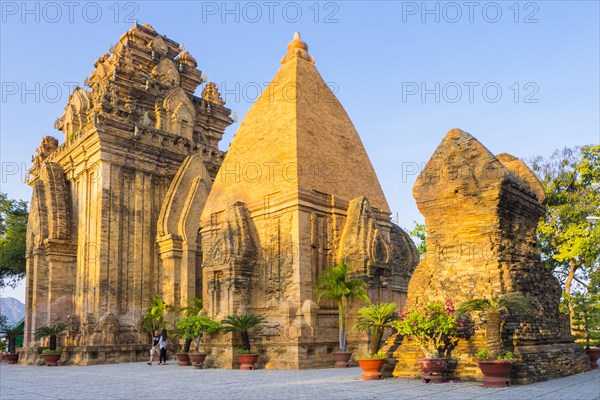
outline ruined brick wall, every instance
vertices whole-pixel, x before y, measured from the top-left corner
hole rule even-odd
[[[558,281],[540,264],[535,235],[537,223],[543,212],[543,190],[531,172],[524,163],[508,155],[495,156],[468,133],[455,129],[449,132],[438,147],[415,183],[413,193],[426,224],[428,252],[417,267],[410,282],[406,307],[410,307],[436,297],[452,299],[456,304],[477,297],[488,297],[518,290],[531,299],[535,310],[532,316],[510,312],[503,327],[504,347],[515,352],[517,359],[513,369],[513,378],[518,382],[524,383],[584,371],[589,368],[585,353],[570,338],[561,336],[558,307],[561,291]],[[468,340],[461,340],[451,356],[459,362],[454,367],[454,373],[464,377],[479,377],[480,373],[474,360],[478,350],[486,344],[480,316],[474,316],[474,331]],[[396,357],[394,376],[416,376],[418,372],[415,358],[421,356],[418,348],[407,339],[397,337],[388,344]]]

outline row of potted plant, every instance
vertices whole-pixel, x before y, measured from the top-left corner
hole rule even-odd
[[[227,317],[219,322],[203,313],[203,304],[201,298],[193,297],[188,300],[189,306],[183,307],[176,310],[169,305],[164,303],[160,297],[155,296],[143,317],[145,330],[151,335],[155,331],[170,326],[175,334],[185,340],[183,347],[176,354],[178,365],[183,366],[191,365],[197,368],[202,368],[207,356],[208,351],[202,351],[201,345],[202,339],[205,334],[236,332],[240,334],[242,342],[241,346],[237,351],[237,358],[240,363],[240,369],[253,369],[259,355],[251,351],[249,334],[250,330],[257,327],[265,321],[265,317],[254,313],[234,314]],[[172,323],[172,318],[167,318],[168,313],[174,314],[177,321]],[[193,351],[190,351],[193,343]]]
[[[486,332],[487,348],[479,352],[479,364],[485,377],[484,382],[485,386],[504,385],[508,384],[508,377],[514,356],[509,352],[502,351],[501,330],[501,312],[510,309],[524,313],[531,311],[531,305],[528,299],[517,293],[509,293],[500,297],[489,299],[480,298],[461,303],[457,313],[451,300],[434,300],[397,314],[394,303],[371,304],[358,310],[359,321],[353,328],[371,333],[368,355],[355,357],[363,370],[362,379],[378,379],[387,354],[380,352],[381,340],[386,328],[395,328],[401,335],[410,337],[418,344],[426,357],[418,359],[424,382],[442,383],[442,373],[446,367],[448,359],[445,355],[458,341],[458,323],[457,314],[466,314],[477,311],[486,312]],[[324,299],[333,301],[338,304],[339,320],[339,351],[333,353],[336,367],[347,367],[352,354],[346,351],[347,324],[351,304],[358,300],[370,303],[366,290],[366,283],[361,279],[349,277],[347,264],[341,263],[326,269],[320,274],[316,284],[317,301]],[[497,375],[500,369],[502,376]]]
[[[395,328],[402,336],[411,337],[419,346],[426,357],[418,359],[423,381],[436,383],[442,381],[442,373],[446,367],[450,350],[458,343],[459,320],[475,312],[484,314],[486,346],[477,353],[477,362],[484,376],[483,383],[489,387],[499,387],[509,385],[509,377],[515,357],[513,353],[503,348],[502,337],[503,316],[509,311],[525,315],[531,313],[533,308],[530,299],[517,292],[511,292],[501,295],[488,298],[477,298],[461,303],[456,310],[451,300],[433,300],[396,314],[395,309],[396,305],[392,303],[372,304],[358,310],[359,322],[353,327],[371,333],[368,355],[355,357],[363,370],[363,379],[378,379],[387,354],[380,352],[381,339],[386,328]],[[352,303],[359,300],[370,303],[366,291],[366,283],[360,279],[349,277],[347,264],[341,263],[323,271],[319,276],[316,285],[317,301],[324,299],[334,301],[339,307],[339,351],[333,353],[336,367],[347,367],[351,356],[346,350],[346,328]],[[596,361],[600,355],[600,349],[590,348],[590,338],[599,339],[592,334],[597,333],[593,328],[600,324],[600,297],[581,296],[568,299],[572,303],[576,311],[575,322],[578,326],[578,338],[584,340],[592,369],[597,367]]]
[[[219,332],[238,332],[242,340],[242,346],[237,352],[237,357],[240,364],[240,369],[247,370],[254,369],[259,354],[252,352],[250,345],[249,331],[264,322],[265,318],[261,315],[249,313],[243,314],[234,314],[227,317],[219,322],[205,315],[188,315],[176,323],[176,332],[180,334],[186,341],[193,340],[195,345],[195,353],[188,353],[189,349],[184,347],[182,351],[177,354],[178,364],[182,366],[188,365],[192,365],[197,368],[201,368],[208,354],[201,351],[200,345],[202,338],[205,333],[213,334]]]
[[[478,311],[486,313],[486,348],[481,349],[478,354],[478,362],[484,376],[484,385],[490,387],[505,386],[509,384],[509,376],[514,358],[511,352],[503,350],[501,334],[502,311],[510,310],[529,313],[532,308],[528,299],[517,293],[510,293],[489,299],[479,298],[463,302],[456,311],[452,300],[433,300],[396,314],[395,303],[371,304],[358,310],[359,321],[353,328],[369,332],[371,336],[368,355],[355,357],[363,371],[362,379],[379,379],[387,354],[380,351],[381,340],[385,329],[395,329],[400,335],[412,338],[426,356],[417,360],[422,372],[422,380],[427,383],[442,383],[442,375],[447,366],[449,351],[458,343],[458,316]]]

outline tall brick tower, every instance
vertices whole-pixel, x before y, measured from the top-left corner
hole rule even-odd
[[[282,60],[279,71],[243,120],[213,184],[201,217],[203,295],[206,312],[218,318],[231,313],[248,311],[264,314],[269,322],[255,341],[263,354],[258,362],[272,368],[306,368],[332,365],[330,352],[337,351],[338,331],[337,307],[327,302],[316,304],[313,289],[317,276],[323,269],[340,261],[348,262],[352,274],[367,280],[371,299],[404,302],[407,282],[418,258],[414,245],[406,233],[391,223],[389,208],[375,173],[357,132],[344,109],[319,74],[305,42],[296,34]],[[215,364],[231,368],[235,345],[228,336],[213,347]],[[350,332],[349,347],[352,351],[366,351],[366,337]]]
[[[77,88],[71,95],[64,114],[55,124],[64,134],[64,143],[59,146],[57,139],[45,137],[37,152],[28,182],[33,189],[27,241],[26,323],[25,346],[34,346],[33,332],[38,327],[61,321],[68,322],[69,329],[63,344],[70,346],[66,357],[70,362],[89,363],[134,359],[146,356],[145,335],[140,326],[140,319],[152,296],[168,292],[171,305],[180,303],[181,289],[175,286],[169,262],[183,245],[180,237],[170,233],[168,222],[159,226],[159,216],[168,221],[170,216],[161,212],[170,186],[182,163],[189,157],[199,160],[207,174],[204,184],[210,186],[225,154],[217,148],[225,129],[232,121],[214,84],[206,83],[200,98],[193,95],[203,80],[196,61],[181,45],[159,34],[150,26],[136,24],[104,55],[95,62],[95,69],[85,82],[89,89]],[[185,287],[184,296],[200,295],[200,284],[196,285],[196,237],[186,245],[186,256],[195,261],[185,267],[191,282]]]

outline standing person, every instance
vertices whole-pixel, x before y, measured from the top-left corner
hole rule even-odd
[[[163,328],[160,336],[158,345],[159,345],[160,350],[160,354],[159,365],[166,365],[167,357],[167,332],[165,328]]]
[[[159,344],[160,338],[159,331],[155,329],[154,333],[152,346],[150,350],[150,360],[147,364],[152,366],[153,356],[159,352]]]

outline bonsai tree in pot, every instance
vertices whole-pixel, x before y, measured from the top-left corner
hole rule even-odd
[[[509,377],[514,357],[512,353],[503,351],[502,334],[502,327],[504,320],[503,316],[506,311],[518,312],[522,314],[526,314],[531,312],[533,308],[529,299],[518,292],[510,292],[498,296],[494,296],[490,298],[475,298],[464,302],[457,308],[460,315],[478,311],[486,314],[485,319],[485,326],[486,348],[482,349],[478,354],[478,363],[484,375],[483,384],[487,387],[504,387],[510,385],[510,379]]]
[[[195,341],[195,353],[189,353],[189,361],[197,368],[201,368],[208,354],[200,351],[200,344],[202,337],[205,332],[212,333],[216,333],[222,329],[220,323],[205,315],[192,315],[182,318],[176,325],[178,329],[182,334],[185,339],[191,339]]]
[[[380,304],[371,304],[358,310],[360,320],[354,325],[354,329],[368,332],[371,336],[368,351],[368,355],[361,357],[356,357],[360,367],[365,371],[361,374],[362,379],[367,380],[380,379],[381,375],[380,372],[387,356],[384,352],[379,352],[382,338],[386,329],[392,329],[394,321],[397,317],[396,308],[396,303],[382,303]]]
[[[16,352],[16,340],[18,336],[22,336],[24,333],[24,328],[23,324],[19,324],[10,327],[6,327],[2,329],[1,333],[5,336],[8,342],[8,353],[6,356],[8,364],[16,364],[19,356]]]
[[[364,281],[358,278],[350,278],[348,274],[348,265],[342,262],[334,266],[327,268],[320,273],[316,283],[315,289],[318,303],[323,299],[332,301],[336,303],[338,307],[339,319],[339,352],[334,352],[333,356],[336,361],[335,367],[339,368],[343,368],[347,367],[352,353],[346,352],[347,332],[346,328],[349,315],[349,310],[352,304],[359,299],[367,303],[370,303],[366,290],[367,285]]]
[[[184,343],[183,348],[178,351],[176,355],[178,361],[178,365],[182,366],[186,366],[190,365],[189,352],[191,344],[194,337],[178,328],[175,331],[176,334],[181,336],[185,340]],[[192,297],[188,299],[188,306],[182,307],[177,310],[176,313],[179,316],[184,315],[185,317],[196,316],[202,311],[203,306],[202,299],[196,297]],[[177,328],[177,322],[176,325]]]
[[[62,349],[57,349],[57,336],[63,332],[67,329],[67,324],[60,322],[53,325],[41,327],[35,330],[34,336],[35,340],[39,340],[46,337],[49,337],[49,348],[42,351],[42,356],[45,361],[47,366],[57,366],[62,353]]]
[[[425,358],[418,358],[417,360],[422,371],[422,380],[426,383],[441,383],[443,378],[442,374],[446,367],[448,359],[447,352],[458,342],[458,327],[456,315],[453,304],[451,300],[433,300],[404,311],[400,313],[400,318],[395,324],[396,329],[402,335],[411,337],[418,345],[425,354]]]
[[[252,329],[257,327],[266,320],[264,316],[252,313],[247,313],[243,314],[235,314],[228,316],[224,319],[221,322],[224,332],[237,332],[241,335],[242,345],[238,352],[237,357],[240,364],[240,369],[248,370],[253,369],[258,358],[259,354],[251,352],[249,331]]]
[[[575,335],[579,342],[583,344],[590,360],[590,365],[593,370],[599,367],[597,361],[600,356],[600,328],[600,294],[588,293],[590,292],[581,293],[577,292],[570,296],[565,296],[567,301],[572,305],[574,313],[573,321],[572,325],[575,331]]]

